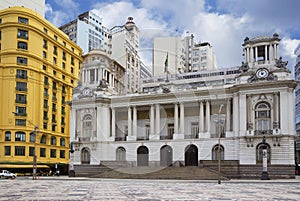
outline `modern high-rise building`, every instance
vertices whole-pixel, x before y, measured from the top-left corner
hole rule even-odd
[[[74,41],[77,45],[81,47],[83,51],[83,55],[94,49],[103,49],[104,47],[104,35],[102,22],[102,18],[90,11],[84,13],[79,15],[77,19],[64,25],[59,28],[60,29],[69,36],[70,40]]]
[[[296,152],[296,164],[300,164],[300,85],[299,82],[295,89],[295,118],[296,128],[297,138],[295,146]],[[294,69],[295,76],[294,76],[296,80],[300,81],[300,43],[295,50],[294,53],[296,56],[296,63]],[[300,166],[299,169],[298,171],[300,171]]]
[[[35,154],[38,169],[42,167],[58,167],[62,173],[66,171],[69,163],[70,107],[68,104],[72,98],[72,90],[77,84],[78,79],[80,76],[80,69],[82,60],[80,47],[73,42],[60,30],[46,20],[40,15],[32,10],[22,7],[11,7],[0,11],[0,41],[1,45],[0,58],[0,92],[1,96],[0,113],[0,164],[1,168],[11,169],[15,167],[14,172],[25,172],[32,169],[33,160]]]
[[[44,17],[45,13],[45,0],[10,0],[1,0],[0,6],[0,10],[3,9],[15,6],[22,6],[26,8],[28,8],[38,13],[42,16]]]
[[[201,71],[212,70],[217,69],[217,64],[216,57],[212,49],[212,47],[209,42],[195,43],[193,34],[183,37],[185,38],[177,37],[162,37],[154,38],[153,55],[153,67],[152,71],[154,76],[158,76],[165,75],[166,71],[170,74],[184,73]],[[165,64],[167,56],[168,54],[167,64],[166,68]]]

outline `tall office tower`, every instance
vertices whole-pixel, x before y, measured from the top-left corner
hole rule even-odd
[[[123,25],[119,26],[115,26],[111,29],[112,39],[112,58],[122,65],[126,68],[128,84],[127,85],[128,92],[131,93],[138,91],[139,87],[140,72],[140,68],[139,45],[139,30],[133,21],[133,17],[128,17],[128,21]]]
[[[296,164],[300,164],[300,84],[298,83],[295,89],[295,115],[296,131],[297,135],[296,146]],[[294,53],[297,57],[296,58],[296,64],[294,70],[295,76],[295,80],[300,80],[300,43],[295,50]],[[300,167],[298,171],[299,173],[300,169]]]
[[[70,111],[70,107],[67,103],[72,99],[72,90],[77,84],[77,80],[80,75],[80,67],[82,60],[80,47],[74,43],[62,32],[37,13],[29,9],[21,7],[11,7],[0,11],[0,38],[1,48],[0,55],[1,59],[0,64],[0,92],[1,96],[0,113],[0,162],[3,168],[16,168],[14,172],[23,172],[32,170],[32,165],[35,154],[38,169],[46,165],[54,167],[59,163],[59,167],[62,173],[68,166],[69,161]]]
[[[70,40],[74,41],[76,44],[82,48],[84,54],[85,54],[94,49],[103,49],[104,42],[104,38],[102,29],[102,18],[101,18],[92,12],[90,11],[89,11],[79,15],[77,19],[64,25],[59,28],[60,29],[69,36]]]
[[[1,0],[0,6],[0,10],[3,9],[15,6],[22,6],[26,8],[28,8],[38,13],[42,16],[44,17],[45,13],[45,0]]]
[[[156,37],[158,38],[154,38],[153,53],[153,65],[152,70],[153,76],[157,76],[166,74],[166,72],[170,73],[171,74],[181,73],[185,71],[185,49],[184,44],[181,38],[182,37]],[[166,68],[165,64],[167,60],[167,66]]]
[[[168,72],[171,74],[193,72],[209,70],[214,70],[217,68],[217,64],[216,57],[212,49],[212,46],[207,42],[195,43],[193,34],[183,37],[185,38],[177,37],[160,37],[154,39],[153,58],[153,75],[156,76],[164,75],[166,70],[165,67],[166,56],[168,53]]]
[[[142,62],[139,64],[141,64],[140,69],[140,78],[142,79],[152,77],[152,73],[150,69]]]

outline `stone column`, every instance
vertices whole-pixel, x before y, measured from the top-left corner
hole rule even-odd
[[[279,127],[279,115],[278,117],[279,111],[279,106],[278,102],[279,96],[278,98],[278,93],[274,93],[274,100],[273,115],[274,120],[273,125],[273,129],[278,129]]]
[[[247,130],[253,130],[252,114],[252,97],[250,96],[246,96],[247,102],[247,108],[246,113],[247,111]]]
[[[199,114],[199,132],[204,132],[204,110],[203,101],[200,101]]]
[[[132,136],[132,113],[131,108],[132,107],[128,106],[128,136]]]
[[[156,125],[155,129],[156,127],[155,134],[159,136],[160,136],[160,129],[161,131],[160,124],[160,105],[158,104],[155,105],[156,109],[155,107],[156,117]]]
[[[254,55],[253,50],[254,52],[253,47],[251,47],[250,50],[250,61],[251,63],[254,62]]]
[[[180,134],[184,134],[184,103],[180,103],[180,132],[179,130]]]
[[[150,110],[150,135],[154,135],[155,128],[154,127],[155,124],[154,123],[155,120],[154,115],[154,109],[155,111],[154,105],[151,105]]]
[[[255,62],[259,61],[258,60],[258,47],[255,47]]]
[[[206,102],[206,130],[209,134],[210,130],[210,104],[208,100]]]
[[[115,139],[116,131],[115,115],[115,109],[113,106],[111,109],[112,114],[111,119],[111,135],[113,138],[114,139]]]
[[[231,100],[229,99],[227,100],[226,111],[226,131],[228,132],[232,129],[230,128],[231,126]]]
[[[174,105],[174,133],[177,134],[178,134],[178,105],[176,102]]]
[[[268,49],[267,51],[267,45],[265,45],[265,64],[267,62],[268,52],[267,53]]]
[[[235,135],[235,136],[239,136],[239,132],[238,134],[239,130],[239,99],[238,94],[234,94],[233,101],[233,119],[232,117],[233,121],[233,131]]]
[[[136,106],[133,106],[133,127],[132,125],[133,132],[132,130],[133,136],[135,136],[136,138],[137,134],[137,110]]]

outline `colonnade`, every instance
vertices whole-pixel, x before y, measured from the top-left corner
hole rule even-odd
[[[258,60],[258,48],[264,46],[264,61],[270,60],[268,61],[270,61],[278,59],[278,44],[271,44],[269,45],[252,46],[246,47],[244,48],[245,58],[245,63],[250,63],[257,62]]]
[[[204,101],[199,101],[199,107],[198,109],[199,113],[198,118],[199,124],[199,133],[209,133],[211,125],[211,101],[207,100],[202,100]],[[161,125],[161,114],[162,106],[159,104],[151,104],[149,110],[150,108],[150,134],[153,138],[155,135],[158,140],[162,130]],[[185,105],[184,101],[179,103],[174,103],[174,134],[185,134],[186,130],[185,129]],[[127,122],[128,136],[134,139],[137,135],[137,115],[138,109],[137,111],[137,106],[133,105],[127,107]],[[231,104],[232,100],[228,99],[226,103],[225,101],[226,108],[225,112],[227,121],[226,122],[226,131],[231,131]],[[111,123],[112,127],[111,132],[111,136],[114,137],[116,136],[116,112],[117,108],[113,107],[111,109]],[[204,104],[205,106],[205,114],[204,111]]]

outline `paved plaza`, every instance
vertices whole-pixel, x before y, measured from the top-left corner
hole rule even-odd
[[[206,200],[241,200],[245,201],[260,200],[300,200],[300,179],[290,180],[271,180],[267,181],[255,180],[237,180],[223,181],[222,184],[217,184],[217,181],[175,180],[134,180],[128,179],[122,180],[118,179],[80,178],[56,177],[42,177],[37,180],[31,180],[31,178],[21,177],[14,180],[6,179],[0,180],[0,200],[30,200],[47,201],[45,200],[88,201],[92,200],[94,201],[105,200],[136,201],[134,200],[145,201],[172,200],[177,201]]]

